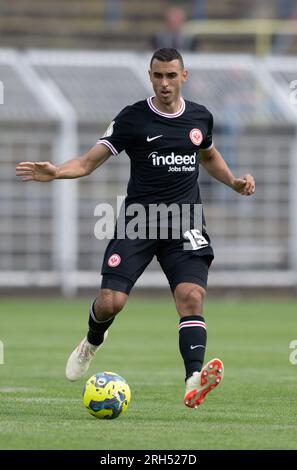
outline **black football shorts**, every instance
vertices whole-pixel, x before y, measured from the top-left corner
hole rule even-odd
[[[197,284],[205,289],[207,288],[208,270],[210,265],[214,257],[209,238],[206,232],[203,232],[203,237],[207,241],[207,245],[197,249],[184,249],[185,239],[170,239],[166,240],[154,239],[112,239],[107,246],[104,257],[101,273],[103,277],[101,287],[119,291],[129,294],[135,283],[156,254],[156,256],[173,292],[179,283],[186,282]]]

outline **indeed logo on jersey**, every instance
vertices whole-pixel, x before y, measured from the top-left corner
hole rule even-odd
[[[166,156],[159,155],[157,152],[153,152],[147,157],[152,160],[153,166],[157,167],[164,166],[168,166],[168,172],[192,172],[196,170],[197,153],[195,152],[191,155],[181,155],[177,154],[177,155],[173,152]]]

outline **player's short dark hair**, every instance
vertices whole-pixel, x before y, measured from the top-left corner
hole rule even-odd
[[[180,63],[182,67],[183,70],[184,68],[184,62],[182,57],[178,50],[174,48],[161,48],[157,50],[156,50],[151,58],[150,67],[151,68],[154,59],[158,60],[162,62],[170,62],[177,59]]]

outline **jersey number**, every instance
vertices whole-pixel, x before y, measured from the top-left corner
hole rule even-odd
[[[184,237],[188,239],[190,241],[193,250],[197,250],[202,248],[208,245],[208,241],[205,238],[201,233],[199,229],[193,229],[184,233]]]

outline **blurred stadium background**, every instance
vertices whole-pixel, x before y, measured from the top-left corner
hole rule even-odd
[[[96,204],[103,202],[115,204],[117,195],[124,195],[129,172],[128,159],[123,155],[112,159],[97,172],[85,179],[42,184],[24,184],[14,176],[15,163],[26,160],[48,160],[59,163],[83,152],[93,145],[116,114],[126,105],[150,95],[151,88],[147,75],[148,64],[152,51],[152,38],[164,28],[164,12],[167,6],[181,5],[187,16],[183,32],[197,39],[194,50],[184,52],[186,66],[190,69],[191,75],[184,94],[186,98],[203,103],[213,112],[215,119],[215,142],[236,174],[251,172],[256,177],[257,193],[252,199],[241,198],[202,173],[201,186],[208,226],[216,253],[216,259],[210,274],[210,288],[288,288],[295,291],[297,286],[297,106],[292,99],[292,82],[297,79],[297,2],[228,0],[219,3],[213,0],[173,2],[160,0],[141,2],[134,0],[0,0],[0,73],[4,102],[0,106],[0,289],[55,289],[66,295],[73,295],[83,288],[94,288],[100,285],[100,266],[106,242],[95,238],[94,229],[97,218],[93,215]],[[138,283],[140,287],[161,288],[168,284],[154,261]]]
[[[296,449],[296,352],[297,226],[297,0],[187,0],[176,2],[165,0],[0,0],[0,188],[0,449]],[[133,397],[130,410],[119,421],[98,423],[82,408],[81,395],[83,380],[71,384],[63,378],[66,359],[85,331],[89,304],[101,281],[100,268],[107,240],[97,240],[94,235],[95,222],[94,209],[100,203],[116,204],[116,195],[125,195],[130,160],[124,155],[112,158],[98,171],[83,179],[42,184],[21,182],[15,175],[15,165],[22,160],[49,160],[59,164],[85,151],[94,144],[116,114],[125,106],[153,94],[146,72],[156,36],[165,31],[164,12],[176,5],[183,8],[187,19],[182,25],[182,33],[193,40],[191,50],[182,51],[191,74],[183,96],[206,105],[213,112],[215,120],[214,141],[235,173],[239,175],[249,171],[256,177],[257,191],[253,198],[242,198],[201,172],[200,181],[208,225],[216,255],[210,274],[206,314],[209,334],[206,360],[216,356],[225,362],[225,380],[196,414],[182,405],[184,369],[177,345],[177,318],[165,277],[155,261],[140,279],[125,312],[115,321],[107,344],[91,366],[90,375],[104,368],[118,372],[129,381]]]

